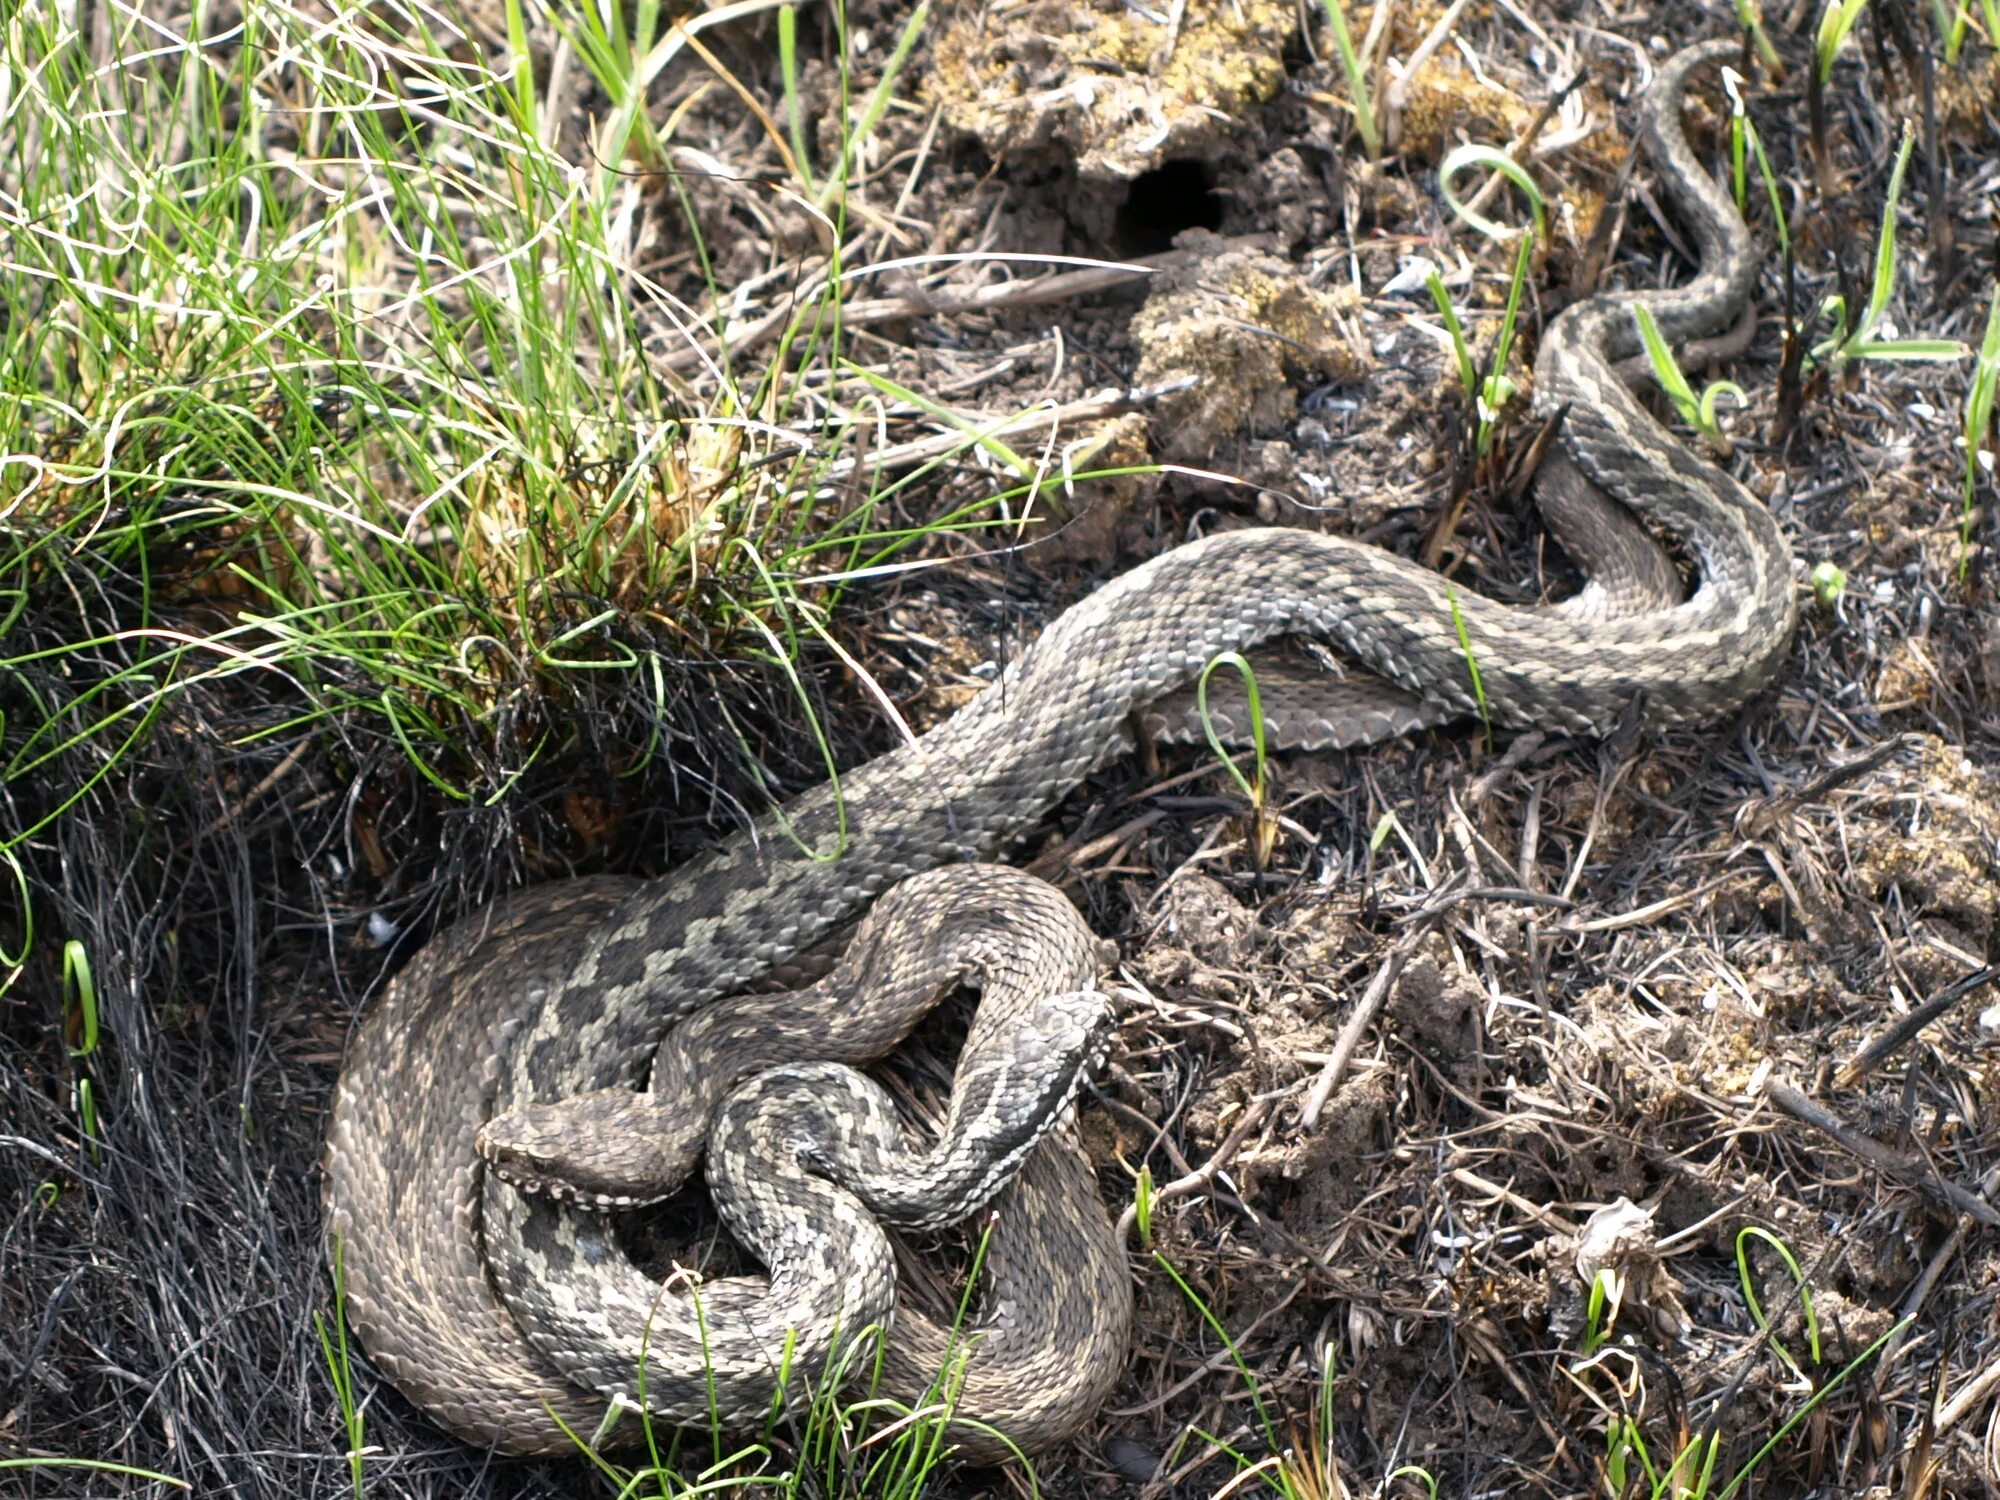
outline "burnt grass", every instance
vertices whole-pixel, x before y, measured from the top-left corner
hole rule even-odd
[[[1835,199],[1813,185],[1802,77],[1814,14],[1771,18],[1790,68],[1752,103],[1794,213],[1795,265],[1770,257],[1754,341],[1726,370],[1749,394],[1733,428],[1735,470],[1774,506],[1802,562],[1843,568],[1845,592],[1806,614],[1778,685],[1725,724],[1593,743],[1456,728],[1357,754],[1279,757],[1272,768],[1281,835],[1260,866],[1240,796],[1205,753],[1173,751],[1096,776],[1015,857],[1062,883],[1123,956],[1121,1046],[1082,1114],[1112,1212],[1131,1200],[1134,1173],[1199,1181],[1159,1207],[1151,1250],[1132,1244],[1141,1311],[1127,1378],[1086,1437],[1038,1466],[1046,1494],[1211,1495],[1234,1470],[1195,1429],[1262,1456],[1261,1401],[1284,1442],[1329,1441],[1348,1494],[1378,1493],[1399,1466],[1422,1465],[1446,1495],[1599,1496],[1608,1423],[1631,1416],[1662,1466],[1697,1433],[1719,1437],[1718,1476],[1731,1476],[1820,1389],[1835,1387],[1755,1474],[1759,1495],[1992,1495],[2000,1253],[1991,972],[2000,913],[2000,640],[1990,477],[1962,540],[1957,433],[1967,367],[1878,364],[1793,380],[1784,329],[1836,288],[1862,299],[1898,120],[1934,96],[1904,200],[1899,330],[1975,341],[1996,276],[1993,73],[1975,44],[1966,99],[1900,49],[1898,25],[1930,37],[1927,12],[1876,6],[1827,101]],[[778,788],[808,784],[818,753],[780,672],[648,636],[618,625],[676,672],[666,702],[611,686],[520,710],[574,728],[565,746],[490,804],[441,799],[367,715],[310,720],[297,685],[247,673],[178,692],[124,754],[87,739],[0,791],[34,907],[32,932],[9,903],[4,948],[29,960],[0,1004],[0,1454],[87,1457],[164,1469],[206,1496],[327,1496],[350,1491],[345,1431],[317,1329],[333,1308],[319,1225],[317,1150],[346,1035],[383,982],[436,925],[517,883],[603,869],[658,873],[763,803],[728,716]],[[1351,530],[1410,555],[1440,554],[1465,587],[1525,599],[1563,583],[1560,560],[1506,491],[1533,435],[1516,416],[1494,462],[1475,466],[1445,356],[1399,324],[1428,305],[1371,295],[1349,305],[1354,359],[1338,372],[1282,367],[1296,398],[1205,436],[1204,469],[1100,488],[1018,548],[962,536],[937,543],[950,568],[852,591],[841,638],[919,727],[961,703],[1053,613],[1108,575],[1201,529],[1265,520]],[[1429,145],[1366,168],[1311,97],[1342,86],[1292,44],[1290,86],[1130,189],[1080,181],[1060,138],[1010,160],[951,130],[906,208],[948,249],[1151,254],[1190,228],[1372,289],[1446,232]],[[1047,307],[909,316],[866,333],[867,355],[918,389],[976,375],[984,410],[1129,381],[1147,352],[1129,331],[1138,294],[1114,289]],[[141,559],[83,554],[31,576],[0,677],[6,755],[138,661],[133,626],[192,620],[204,606],[199,571],[162,592]],[[572,1496],[601,1491],[585,1465],[498,1461],[440,1435],[356,1356],[372,1496]],[[1614,227],[1539,258],[1524,337],[1583,289],[1595,254],[1630,286],[1684,280],[1689,268],[1643,167],[1619,196],[1621,145],[1549,169]],[[893,742],[868,698],[830,656],[805,663],[845,764]],[[56,1470],[0,1474],[0,1491],[31,1496],[164,1494],[143,1480]],[[1629,54],[1544,5],[1532,20],[1577,47],[1595,86],[1621,99]],[[1459,35],[1493,69],[1519,68],[1528,40],[1503,11],[1471,8]],[[102,1040],[88,1058],[60,967],[71,939],[94,957]],[[1585,1257],[1625,1278],[1610,1344],[1588,1356]],[[1312,1129],[1300,1115],[1364,992],[1394,966]],[[1724,24],[1683,5],[1616,17],[1624,35],[1687,40]],[[728,56],[769,102],[780,97],[767,34],[746,29]],[[1739,1278],[1739,1237],[1753,1228],[1781,1240],[1802,1270],[1818,1329],[1768,1238],[1744,1251],[1762,1327]],[[980,491],[968,470],[900,498],[914,520]],[[698,210],[748,244],[768,226],[696,182]],[[61,673],[19,662],[41,647],[103,637]],[[1719,94],[1706,83],[1694,133],[1718,161]],[[460,771],[497,787],[512,768],[470,746]],[[1323,1351],[1332,1351],[1331,1433],[1314,1435]],[[1160,1262],[1182,1276],[1236,1343],[1234,1358]],[[1406,57],[1436,16],[1398,19],[1390,42]],[[1468,89],[1453,118],[1482,139],[1495,130]],[[617,774],[660,731],[668,748],[639,778]],[[964,1493],[1027,1492],[1017,1477],[965,1476]],[[90,1080],[100,1138],[81,1135],[76,1084]],[[720,90],[702,108],[726,135],[740,106]],[[889,117],[891,148],[914,147],[924,119]]]

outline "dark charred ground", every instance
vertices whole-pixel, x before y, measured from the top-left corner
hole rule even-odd
[[[1772,15],[1790,70],[1752,103],[1795,208],[1796,280],[1772,256],[1753,345],[1728,371],[1750,394],[1734,425],[1736,471],[1775,507],[1804,563],[1837,562],[1846,592],[1807,618],[1778,686],[1724,725],[1594,744],[1456,730],[1355,755],[1283,758],[1273,769],[1283,836],[1260,869],[1233,786],[1200,754],[1096,778],[1022,852],[1121,944],[1129,1020],[1086,1124],[1115,1211],[1143,1163],[1161,1183],[1228,1156],[1202,1189],[1161,1205],[1154,1246],[1228,1330],[1280,1432],[1308,1436],[1322,1349],[1334,1353],[1333,1451],[1354,1494],[1418,1463],[1451,1495],[1599,1495],[1607,1416],[1635,1415],[1656,1455],[1715,1429],[1725,1476],[1899,1318],[1909,1327],[1835,1391],[1757,1474],[1764,1495],[1993,1494],[1998,1416],[1989,1391],[1949,1404],[1995,1361],[2000,1250],[1991,991],[1972,991],[1879,1061],[1852,1064],[1903,1016],[1991,963],[2000,911],[2000,615],[1992,596],[1990,479],[1962,558],[1955,434],[1966,368],[1876,365],[1811,385],[1781,425],[1782,321],[1843,282],[1861,296],[1898,119],[1917,110],[1891,22],[1929,19],[1884,6],[1835,74],[1832,200],[1811,186],[1800,78],[1813,14]],[[34,961],[1,1006],[0,1446],[122,1461],[185,1475],[199,1495],[330,1496],[349,1486],[345,1439],[315,1328],[332,1304],[319,1238],[316,1151],[345,1036],[371,993],[433,925],[514,883],[588,869],[662,870],[758,797],[705,705],[726,701],[777,784],[805,785],[815,757],[781,681],[680,647],[669,754],[637,780],[610,774],[653,727],[631,702],[528,706],[604,726],[492,808],[446,806],[357,724],[304,737],[284,689],[241,677],[179,699],[138,748],[29,845]],[[1475,305],[1495,304],[1499,256],[1447,234],[1433,169],[1453,139],[1514,140],[1567,72],[1540,50],[1547,37],[1578,49],[1596,118],[1630,124],[1631,38],[1685,41],[1726,24],[1686,6],[1588,17],[1471,6],[1382,169],[1341,148],[1336,74],[1280,41],[1285,87],[1176,135],[1173,161],[1125,186],[1074,165],[1117,150],[1073,122],[1002,121],[1027,152],[995,156],[978,143],[981,107],[927,73],[929,111],[892,116],[880,172],[921,168],[897,224],[907,248],[1133,256],[1200,229],[1145,315],[1136,291],[974,315],[909,312],[856,338],[898,380],[995,413],[1185,368],[1190,347],[1222,361],[1194,371],[1232,400],[1152,413],[1153,450],[1215,472],[1100,485],[1012,550],[959,538],[953,567],[851,597],[844,638],[919,726],[962,702],[1056,610],[1117,569],[1201,530],[1267,520],[1340,529],[1446,564],[1465,587],[1525,600],[1565,581],[1491,466],[1454,516],[1466,421],[1443,356],[1408,324],[1429,305],[1376,293],[1408,253],[1476,258]],[[1045,1492],[1207,1495],[1232,1475],[1195,1428],[1260,1454],[1251,1386],[1156,1259],[1134,1251],[1141,1315],[1129,1376],[1088,1438],[1040,1466]],[[1973,339],[1994,279],[1995,125],[1990,61],[1936,76],[1936,144],[1921,146],[1904,202],[1900,330]],[[1688,275],[1643,168],[1619,197],[1623,136],[1607,129],[1537,167],[1580,217],[1537,264],[1528,335],[1586,285],[1590,227],[1609,213],[1612,275],[1634,286]],[[584,1466],[492,1462],[442,1438],[361,1363],[371,1495],[573,1496],[596,1490]],[[1624,1197],[1652,1212],[1623,1255],[1631,1282],[1612,1354],[1584,1360],[1579,1241],[1594,1213]],[[132,622],[146,581],[131,559],[46,581],[20,626],[53,643]],[[704,228],[749,274],[787,254],[735,183],[691,183]],[[1037,6],[987,17],[983,36],[1053,92],[1065,65],[1043,43],[1083,12]],[[1760,1337],[1737,1277],[1738,1233],[1756,1225],[1783,1239],[1806,1273],[1824,1344],[1809,1354],[1790,1277],[1767,1247],[1749,1261],[1777,1337]],[[86,1065],[68,1057],[60,942],[97,954],[103,1044]],[[1313,1131],[1299,1109],[1371,977],[1404,963]],[[1314,340],[1271,319],[1239,350],[1243,273],[1318,291]],[[850,762],[890,743],[864,694],[824,661],[820,698]],[[27,827],[97,770],[83,750],[5,796],[9,822]],[[723,158],[756,168],[762,139],[717,92],[697,111]],[[1898,1161],[1888,1172],[1780,1106],[1786,1087]],[[110,1475],[13,1475],[23,1495],[147,1493]],[[777,94],[766,35],[744,32],[727,58],[768,100]],[[74,702],[89,682],[14,674],[8,706]],[[73,1088],[87,1068],[103,1113],[101,1150],[79,1138]],[[913,512],[983,492],[969,472],[906,499]],[[1389,46],[1407,58],[1437,14],[1396,17]],[[1719,97],[1709,82],[1693,128],[1714,161]],[[1471,63],[1538,92],[1472,82]],[[881,39],[902,19],[857,15]]]

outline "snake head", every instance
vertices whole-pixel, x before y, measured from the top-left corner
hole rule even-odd
[[[605,1089],[553,1102],[524,1106],[493,1117],[480,1130],[476,1146],[490,1169],[523,1192],[552,1198],[585,1209],[609,1211],[643,1207],[671,1196],[694,1170],[703,1145],[701,1128],[681,1128],[653,1096],[622,1089]]]

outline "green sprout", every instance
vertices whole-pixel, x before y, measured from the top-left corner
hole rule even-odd
[[[1914,132],[1906,126],[1888,185],[1875,254],[1870,294],[1860,319],[1850,323],[1845,299],[1836,294],[1825,299],[1821,312],[1832,319],[1836,332],[1811,350],[1811,361],[1836,367],[1848,360],[1936,361],[1963,358],[1972,351],[1960,341],[1948,339],[1878,339],[1873,336],[1883,319],[1896,282],[1896,213],[1908,163],[1915,141]]]
[[[1716,408],[1719,400],[1726,396],[1741,408],[1746,399],[1741,387],[1727,380],[1711,382],[1698,397],[1690,387],[1659,330],[1651,310],[1643,303],[1633,303],[1632,311],[1656,379],[1684,420],[1695,429],[1707,446],[1718,452],[1726,452],[1729,445],[1719,427]]]
[[[1370,99],[1366,74],[1350,35],[1339,0],[1323,0],[1323,5],[1347,81],[1355,125],[1369,159],[1374,161],[1379,151],[1379,139]]]

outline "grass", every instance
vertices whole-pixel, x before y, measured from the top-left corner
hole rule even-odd
[[[74,1087],[79,1126],[93,1160],[101,1158],[102,1137],[96,1102],[96,1082],[84,1066],[97,1050],[100,1038],[96,987],[85,946],[74,938],[63,945],[61,983],[66,1007],[65,1029],[74,1040],[67,1047],[70,1058],[79,1066]]]
[[[1835,59],[1869,0],[1826,0],[1814,35],[1814,60],[1813,73],[1823,85],[1830,80]]]
[[[1714,1403],[1714,1414],[1702,1429],[1690,1432],[1682,1415],[1665,1455],[1656,1454],[1646,1435],[1645,1414],[1625,1409],[1626,1393],[1644,1391],[1645,1382],[1597,1381],[1590,1377],[1604,1360],[1629,1358],[1611,1339],[1623,1289],[1617,1272],[1602,1269],[1592,1281],[1585,1319],[1582,1358],[1561,1367],[1566,1378],[1606,1414],[1600,1470],[1608,1496],[1642,1496],[1650,1500],[1730,1500],[1748,1486],[1759,1469],[1796,1430],[1907,1325],[1907,1319],[1882,1334],[1843,1367],[1827,1376],[1809,1281],[1786,1242],[1770,1231],[1754,1224],[1739,1231],[1733,1244],[1739,1283],[1750,1320],[1790,1374],[1810,1389],[1810,1395],[1787,1414],[1744,1462],[1719,1480],[1716,1468],[1731,1435],[1727,1428],[1734,1409],[1735,1388]],[[1795,1288],[1808,1338],[1810,1374],[1777,1340],[1754,1289],[1750,1252],[1755,1243],[1776,1252]]]
[[[173,34],[139,11],[110,9],[99,32],[74,30],[55,7],[16,7],[0,23],[0,774],[9,789],[0,848],[20,903],[0,966],[0,992],[37,962],[33,899],[54,880],[39,864],[59,823],[121,791],[163,738],[197,732],[246,757],[295,744],[355,792],[350,832],[369,838],[371,788],[450,808],[488,878],[550,846],[556,866],[577,855],[561,816],[515,825],[569,790],[578,766],[628,786],[641,806],[689,781],[770,801],[835,761],[807,657],[839,658],[835,624],[848,586],[940,532],[1003,527],[1054,478],[974,421],[864,364],[843,328],[843,304],[875,253],[863,149],[887,117],[927,13],[913,15],[869,92],[849,101],[845,17],[834,9],[841,125],[828,162],[808,157],[791,7],[786,198],[821,228],[821,242],[763,291],[723,286],[698,199],[719,190],[677,133],[687,110],[651,117],[646,84],[719,13],[675,26],[664,8],[509,0],[497,39],[442,7],[372,7],[331,17],[282,4],[252,7],[226,32]],[[838,1426],[805,1424],[823,1486],[876,1496],[920,1493],[943,1457],[950,1384],[918,1414],[841,1402]],[[83,943],[60,949],[76,1114],[94,1163],[101,1142],[98,996]],[[334,1311],[315,1325],[341,1414],[350,1490],[364,1493],[367,1450],[336,1257]],[[972,451],[1005,458],[999,484],[916,523],[898,518],[917,488]],[[587,140],[576,140],[577,99],[550,97],[547,41],[561,37],[602,97]],[[665,174],[678,251],[660,261],[638,237],[644,174]],[[874,438],[913,424],[958,434],[897,469],[865,458]],[[705,1466],[691,1488],[800,1487],[804,1476],[742,1455],[725,1483]],[[393,846],[374,873],[393,891],[405,878]],[[664,1471],[632,1470],[630,1485],[675,1492]],[[438,824],[419,814],[402,835],[421,842]],[[52,1213],[65,1195],[53,1181],[37,1196]]]
[[[1764,27],[1761,7],[1757,0],[1734,0],[1739,23],[1751,38],[1760,59],[1766,67],[1775,69],[1780,66],[1780,58]]]
[[[111,1462],[88,1459],[0,1457],[0,1473],[47,1472],[67,1471],[118,1475],[188,1491],[192,1487],[184,1480],[152,1470]]]
[[[1143,1164],[1134,1182],[1134,1222],[1142,1249],[1151,1250],[1154,1232],[1154,1218],[1157,1199],[1154,1180],[1150,1164]]]
[[[1228,651],[1206,662],[1197,679],[1197,710],[1208,746],[1251,806],[1252,857],[1260,870],[1268,863],[1278,834],[1277,814],[1269,802],[1267,777],[1268,759],[1267,729],[1257,677],[1249,661],[1240,652]],[[1244,686],[1252,762],[1252,772],[1247,778],[1228,751],[1209,711],[1209,682],[1215,670],[1225,666],[1237,672]]]
[[[1949,66],[1958,64],[1972,21],[1972,0],[1961,0],[1947,12],[1943,0],[1935,0],[1936,29],[1944,39],[1943,51],[1945,63]],[[1985,35],[1990,45],[2000,45],[2000,0],[1979,0]]]
[[[1823,201],[1833,199],[1836,190],[1829,147],[1825,97],[1836,58],[1868,0],[1825,0],[1815,32],[1812,63],[1806,74],[1810,150],[1820,197]]]
[[[1255,1416],[1254,1428],[1268,1451],[1255,1457],[1218,1437],[1195,1428],[1192,1432],[1233,1465],[1233,1476],[1211,1493],[1219,1500],[1259,1487],[1284,1500],[1342,1500],[1351,1493],[1338,1468],[1334,1448],[1337,1425],[1335,1413],[1336,1375],[1333,1345],[1323,1344],[1314,1381],[1314,1402],[1303,1433],[1295,1421],[1288,1421],[1281,1430],[1251,1368],[1234,1339],[1204,1299],[1164,1255],[1154,1251],[1152,1259],[1216,1337],[1236,1369]],[[1436,1480],[1419,1465],[1403,1465],[1387,1475],[1387,1485],[1403,1478],[1415,1479],[1434,1498],[1438,1492]]]
[[[1481,673],[1455,587],[1447,581],[1445,588],[1455,634],[1467,669],[1469,685],[1483,729],[1485,746],[1490,752],[1493,746],[1493,729],[1491,715]]]
[[[1986,322],[1966,400],[1963,431],[1964,455],[1961,513],[1959,574],[1962,582],[1969,567],[1975,493],[1982,465],[1990,479],[1994,472],[1994,454],[1986,445],[1993,428],[1996,398],[2000,398],[2000,286],[1996,288],[1990,300]]]
[[[801,105],[775,137],[797,172],[787,194],[823,227],[821,252],[785,278],[803,291],[754,347],[739,347],[740,300],[718,282],[672,115],[655,127],[640,105],[665,56],[700,39],[649,2],[627,9],[511,0],[505,42],[489,67],[468,65],[450,10],[407,10],[394,37],[355,14],[325,25],[284,5],[255,7],[235,32],[168,36],[121,12],[108,67],[52,11],[23,7],[0,31],[0,174],[18,185],[0,261],[0,552],[0,681],[10,685],[0,775],[47,790],[0,839],[20,881],[18,853],[183,710],[255,675],[291,702],[284,719],[223,728],[240,744],[317,734],[334,757],[409,776],[468,812],[529,804],[572,763],[614,764],[621,782],[687,770],[756,787],[768,781],[763,725],[790,720],[832,769],[800,656],[822,650],[846,584],[941,530],[1000,525],[1009,501],[999,494],[918,524],[890,520],[899,497],[983,441],[977,436],[900,474],[851,462],[856,430],[949,415],[851,359],[840,315],[860,249],[853,176],[924,20],[920,9],[824,168],[805,159]],[[564,137],[564,103],[538,95],[534,35],[566,37],[612,107],[584,147]],[[668,266],[636,269],[634,164],[671,175],[687,249]],[[46,601],[77,595],[76,577],[117,580],[117,593],[56,630]],[[300,112],[264,59],[289,57],[312,81],[312,109]],[[1015,455],[1010,493],[1033,495],[1044,476]],[[119,131],[79,130],[70,122],[113,118]]]
[[[883,1500],[914,1500],[930,1491],[951,1458],[950,1429],[959,1420],[958,1406],[973,1342],[966,1335],[975,1290],[990,1246],[990,1225],[979,1239],[953,1321],[944,1367],[912,1407],[879,1392],[885,1332],[874,1324],[848,1338],[836,1337],[834,1351],[823,1371],[807,1371],[793,1361],[794,1345],[788,1341],[765,1427],[746,1442],[732,1442],[712,1404],[708,1428],[662,1431],[641,1411],[643,1463],[629,1467],[600,1452],[603,1432],[588,1440],[573,1434],[583,1455],[622,1496],[649,1494],[675,1498],[741,1492]],[[690,1469],[681,1455],[689,1444],[707,1449],[707,1462]],[[788,1419],[795,1382],[806,1387],[803,1414]],[[1033,1469],[1016,1449],[1030,1497],[1039,1494]],[[642,1360],[638,1383],[639,1401],[644,1402],[645,1372]]]
[[[1374,116],[1366,70],[1350,35],[1340,0],[1322,0],[1323,7],[1348,86],[1349,98],[1356,129],[1361,138],[1366,155],[1372,162],[1380,154],[1380,138]]]
[[[1729,444],[1719,428],[1716,405],[1725,395],[1740,406],[1747,399],[1740,386],[1726,380],[1709,383],[1698,398],[1679,368],[1649,308],[1644,303],[1634,303],[1632,309],[1654,376],[1684,421],[1690,425],[1713,452],[1726,453]]]
[[[1761,136],[1749,116],[1740,76],[1732,69],[1724,68],[1722,75],[1723,86],[1731,104],[1730,138],[1733,192],[1738,212],[1748,217],[1748,160],[1753,155],[1764,187],[1781,256],[1789,263],[1792,252],[1789,220],[1782,203],[1778,179],[1772,168]]]
[[[800,208],[819,237],[798,266],[773,268],[805,292],[768,337],[742,334],[772,296],[725,286],[721,250],[700,235],[712,183],[679,128],[693,116],[637,108],[676,33],[659,6],[556,9],[524,0],[505,8],[508,65],[480,76],[441,13],[371,6],[367,19],[318,28],[282,6],[253,7],[237,36],[169,39],[109,10],[110,59],[28,6],[0,21],[0,156],[21,187],[0,252],[0,460],[7,528],[0,564],[0,765],[19,798],[0,843],[25,906],[40,841],[72,809],[122,795],[146,743],[205,727],[183,716],[262,682],[282,712],[218,722],[244,750],[306,737],[357,787],[384,770],[469,817],[527,799],[604,746],[622,784],[643,785],[676,750],[677,701],[704,672],[762,673],[802,723],[809,756],[832,760],[805,656],[834,652],[846,585],[927,536],[898,513],[924,475],[844,463],[875,424],[922,418],[998,464],[1004,492],[935,523],[971,529],[1005,524],[1001,499],[1034,495],[1043,466],[977,421],[867,365],[843,319],[871,199],[854,166],[899,104],[894,76],[842,105],[847,145],[819,157],[801,84],[799,8],[773,9],[784,95],[770,115],[791,172],[744,188]],[[939,1429],[848,1406],[871,1435],[809,1418],[793,1471],[819,1483],[913,1492],[934,1469]],[[108,1113],[119,1158],[132,1156],[140,1094],[108,1070],[100,1097],[85,1035],[103,1021],[85,962],[70,973],[73,1061],[53,1045],[57,1114],[64,1068],[81,1076],[75,1108],[93,1142]],[[1329,1488],[1334,1380],[1325,1360],[1302,1442],[1270,1401],[1243,1484]],[[776,1453],[702,1443],[619,1469],[619,1488],[673,1492],[786,1484]],[[607,100],[585,146],[568,139],[529,39],[559,19]],[[1524,234],[1491,368],[1480,371],[1447,295],[1440,302],[1483,442],[1512,393],[1504,358],[1536,237]],[[325,1424],[328,1476],[363,1481],[363,1432],[338,1302],[322,1353],[341,1396],[341,1427]],[[1640,1474],[1715,1473],[1713,1436],[1673,1434],[1624,1417],[1622,1460]],[[729,700],[707,748],[734,757],[759,793],[796,773],[772,750],[768,724]],[[666,201],[685,205],[684,254],[640,267],[633,230],[646,172],[674,174]],[[1991,425],[1997,311],[1966,414],[1965,526]],[[96,1189],[45,1183],[49,1209],[82,1213]],[[305,102],[259,60],[277,57],[313,82]],[[1745,200],[1751,154],[1773,184],[1747,121],[1736,173]],[[26,931],[4,956],[4,986],[34,950]],[[43,952],[71,954],[71,932],[45,922]],[[876,46],[906,57],[917,22]],[[106,1030],[106,1070],[128,1037]],[[1346,57],[1359,127],[1366,98]],[[1370,845],[1400,830],[1385,813]]]
[[[354,1500],[362,1500],[364,1486],[366,1417],[359,1400],[350,1355],[345,1307],[344,1246],[337,1238],[331,1256],[333,1294],[330,1324],[326,1317],[315,1311],[314,1324],[330,1381],[333,1385],[347,1444],[346,1458]]]
[[[1488,145],[1463,145],[1448,153],[1439,166],[1439,188],[1449,208],[1461,220],[1490,239],[1516,244],[1507,298],[1489,363],[1483,377],[1477,370],[1460,319],[1441,278],[1433,271],[1426,279],[1427,287],[1442,316],[1465,394],[1475,409],[1475,457],[1482,459],[1488,454],[1504,411],[1518,389],[1507,372],[1534,247],[1547,233],[1547,203],[1533,177],[1508,155]],[[1516,186],[1528,200],[1532,216],[1530,228],[1513,231],[1480,213],[1456,193],[1454,183],[1459,174],[1474,167],[1488,168]]]
[[[1915,142],[1914,131],[1906,127],[1890,175],[1876,243],[1869,296],[1859,318],[1852,317],[1845,299],[1837,294],[1824,299],[1821,315],[1833,323],[1833,332],[1809,352],[1808,362],[1838,368],[1849,360],[1937,361],[1964,358],[1972,351],[1959,340],[1878,338],[1898,274],[1896,215],[1906,171]]]
[[[716,1412],[712,1365],[710,1383],[711,1418],[705,1428],[661,1428],[645,1410],[646,1372],[644,1343],[636,1383],[641,1460],[633,1465],[605,1452],[606,1440],[628,1413],[613,1408],[594,1434],[569,1433],[578,1450],[620,1497],[657,1496],[664,1500],[739,1493],[887,1500],[914,1500],[929,1492],[953,1454],[949,1431],[956,1421],[994,1431],[959,1415],[957,1407],[975,1337],[965,1333],[991,1240],[991,1224],[981,1233],[953,1319],[945,1366],[912,1407],[879,1392],[885,1333],[877,1324],[836,1340],[826,1368],[811,1372],[794,1362],[795,1343],[787,1341],[764,1428],[746,1441],[735,1440]],[[322,1356],[341,1416],[353,1500],[365,1500],[367,1456],[364,1412],[350,1352],[341,1246],[333,1254],[331,1314],[313,1316]],[[1030,1497],[1040,1494],[1032,1467],[1017,1448],[1014,1453]],[[794,1418],[789,1396],[796,1384],[805,1390],[804,1410]],[[697,1284],[689,1282],[699,1327],[706,1333]]]

